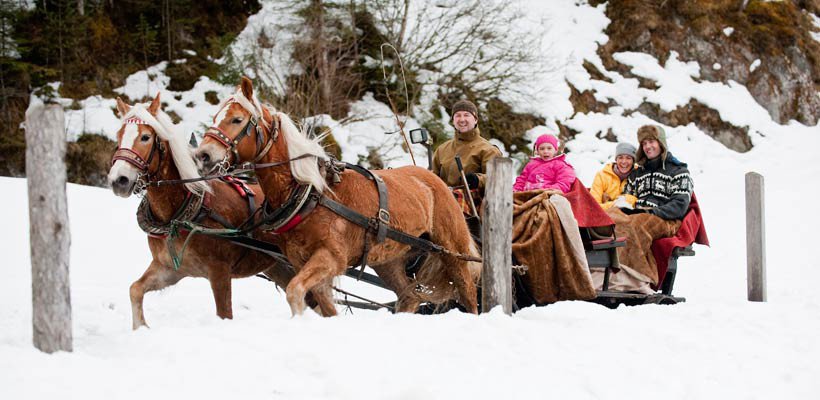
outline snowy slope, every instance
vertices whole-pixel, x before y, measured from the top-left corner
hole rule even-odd
[[[820,263],[812,252],[820,217],[811,210],[820,197],[815,149],[820,148],[820,127],[774,123],[742,86],[696,81],[700,66],[672,56],[664,66],[646,54],[622,53],[616,56],[637,75],[657,81],[658,90],[639,89],[636,81],[606,70],[612,83],[593,80],[580,65],[585,59],[605,71],[594,51],[606,41],[604,6],[590,7],[584,1],[552,0],[548,2],[524,1],[535,21],[545,16],[551,25],[544,57],[561,61],[561,71],[532,79],[544,90],[520,107],[563,122],[581,133],[569,144],[570,160],[586,184],[613,152],[615,144],[596,137],[610,128],[619,139],[634,142],[638,126],[652,121],[637,113],[625,115],[624,110],[648,100],[667,110],[694,98],[718,110],[723,119],[750,129],[755,147],[746,154],[733,153],[692,125],[667,129],[671,151],[690,164],[712,248],[696,247],[697,257],[681,259],[675,292],[689,300],[677,306],[647,306],[609,310],[590,303],[570,302],[524,310],[509,318],[496,312],[478,317],[456,313],[434,316],[399,315],[357,310],[326,320],[311,313],[292,319],[283,295],[262,279],[234,280],[234,321],[217,319],[207,281],[190,278],[165,291],[146,295],[146,317],[152,328],[131,332],[128,287],[148,265],[149,255],[144,236],[135,223],[136,200],[115,198],[108,190],[68,185],[72,240],[71,272],[75,352],[45,356],[31,347],[31,289],[25,180],[0,178],[0,217],[11,228],[1,235],[6,275],[0,283],[0,395],[4,398],[122,398],[167,397],[321,399],[386,398],[658,398],[814,398],[820,387],[816,333],[820,325],[820,301],[812,293],[820,278]],[[351,122],[341,125],[325,116],[314,117],[333,129],[346,161],[355,161],[373,146],[384,148],[390,166],[409,164],[409,156],[401,150],[398,137],[383,134],[396,129],[388,108],[367,96],[352,106]],[[752,169],[766,176],[768,304],[746,303],[743,175]],[[167,92],[163,64],[133,75],[119,91],[136,100],[159,91],[190,132],[207,123],[215,108],[203,99],[210,89],[223,96],[234,90],[202,78],[192,92]],[[117,127],[111,99],[92,98],[67,118],[69,138],[81,132],[77,121],[111,135]],[[605,114],[573,115],[566,81],[620,104]],[[249,21],[247,32],[273,20],[275,0]],[[389,300],[389,294],[345,280],[342,286],[381,300]],[[424,152],[416,150],[417,163],[427,165]],[[555,127],[539,127],[529,134],[536,135]],[[281,17],[283,26],[293,23],[288,17]],[[238,41],[236,52],[248,50]]]

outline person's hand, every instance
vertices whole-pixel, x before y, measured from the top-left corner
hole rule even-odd
[[[617,197],[613,203],[613,206],[624,209],[624,208],[629,209],[633,209],[633,207],[626,199],[626,197],[622,195],[622,196]]]
[[[469,189],[477,189],[479,186],[479,180],[478,176],[474,173],[470,173],[466,175],[467,186],[468,184]]]

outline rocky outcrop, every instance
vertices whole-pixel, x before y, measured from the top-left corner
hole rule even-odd
[[[815,0],[771,2],[752,0],[742,9],[743,0],[669,0],[661,2],[649,2],[641,0],[610,0],[607,7],[607,16],[612,20],[606,32],[611,40],[599,50],[606,68],[623,73],[629,70],[611,57],[614,53],[628,51],[649,53],[664,63],[672,50],[679,52],[681,60],[695,60],[701,65],[701,79],[722,82],[734,81],[746,85],[755,100],[765,108],[776,122],[785,123],[793,119],[807,125],[816,125],[820,117],[820,98],[817,94],[820,83],[820,44],[811,37],[810,12],[816,13],[820,7]],[[748,141],[738,140],[739,131],[728,129],[705,130],[719,136],[722,143],[733,143],[729,147],[742,151]],[[700,117],[687,111],[674,117],[657,116],[661,119],[680,120],[681,125],[693,121],[700,126],[703,120],[712,120],[709,116]],[[689,104],[687,109],[697,110],[700,106]],[[689,120],[678,118],[688,115],[695,119]]]

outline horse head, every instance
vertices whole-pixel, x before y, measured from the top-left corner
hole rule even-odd
[[[194,154],[202,171],[210,171],[216,168],[224,171],[228,166],[248,162],[255,164],[261,161],[274,162],[282,162],[287,168],[281,171],[291,174],[297,182],[311,184],[320,191],[327,187],[318,167],[317,159],[327,159],[320,138],[310,139],[296,127],[292,120],[285,114],[277,111],[270,105],[260,103],[254,93],[252,82],[249,78],[243,76],[237,92],[220,103],[218,112],[213,119],[213,126],[207,130],[202,141]],[[265,175],[268,170],[258,170],[260,176]]]
[[[147,108],[143,103],[131,106],[117,97],[117,109],[121,119],[121,126],[117,133],[118,147],[112,158],[112,163],[108,176],[108,181],[116,195],[128,198],[134,191],[138,184],[145,185],[152,180],[159,179],[198,178],[199,174],[184,136],[178,133],[175,126],[168,115],[160,109],[160,95],[159,92]],[[185,184],[189,191],[200,193],[208,190],[207,184],[199,182]],[[173,158],[173,167],[166,162],[169,158]]]

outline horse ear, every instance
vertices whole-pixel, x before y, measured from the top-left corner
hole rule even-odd
[[[124,117],[130,110],[131,107],[126,103],[119,97],[116,98],[117,108],[119,115],[120,118]]]
[[[148,111],[153,115],[155,115],[159,109],[161,103],[160,100],[160,93],[158,92],[156,96],[152,101],[148,108]]]
[[[252,81],[246,76],[242,76],[240,85],[243,95],[249,100],[253,98],[253,90]]]

